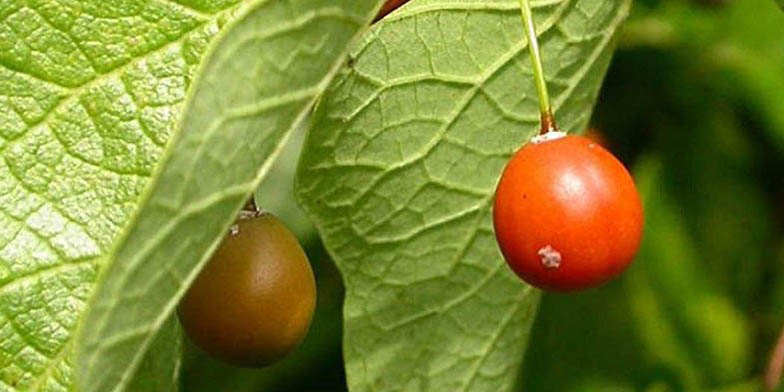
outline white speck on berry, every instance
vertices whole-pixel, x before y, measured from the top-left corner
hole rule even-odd
[[[562,258],[561,254],[551,246],[548,245],[538,250],[537,254],[541,257],[541,261],[544,267],[550,269],[555,269],[559,268],[561,264]]]
[[[559,131],[550,131],[543,134],[540,134],[531,138],[530,143],[537,144],[545,142],[559,139],[567,136],[567,133]]]
[[[235,236],[235,235],[239,234],[239,225],[235,224],[230,227],[230,234],[231,236]]]

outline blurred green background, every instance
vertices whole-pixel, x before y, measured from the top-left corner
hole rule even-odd
[[[598,137],[633,170],[646,206],[645,238],[639,257],[623,277],[602,288],[575,295],[545,294],[526,355],[519,390],[529,391],[757,391],[771,349],[784,322],[784,46],[784,14],[773,0],[637,0],[630,18],[619,38],[619,47],[603,87],[592,123]],[[235,369],[210,360],[193,347],[188,347],[182,372],[183,392],[225,392],[346,391],[340,348],[342,281],[307,220],[295,205],[291,187],[302,135],[295,134],[256,196],[259,204],[279,215],[301,237],[313,263],[319,285],[318,311],[308,338],[291,357],[272,367],[260,370]]]

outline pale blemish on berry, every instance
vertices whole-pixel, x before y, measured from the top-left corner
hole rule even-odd
[[[566,132],[556,131],[552,131],[534,136],[530,141],[531,144],[538,144],[549,141],[557,140],[567,136]]]
[[[238,213],[238,217],[234,224],[229,228],[229,232],[231,236],[235,236],[239,234],[240,230],[239,225],[237,222],[246,220],[250,220],[261,216],[267,213],[266,211],[262,210],[247,210],[243,209]]]
[[[551,246],[547,245],[539,250],[537,253],[541,258],[542,265],[548,269],[556,269],[560,267],[562,261],[562,257],[560,253]]]

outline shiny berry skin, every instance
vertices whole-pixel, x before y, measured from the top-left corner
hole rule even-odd
[[[580,136],[565,136],[526,144],[509,161],[497,187],[493,213],[496,237],[503,255],[514,272],[528,283],[546,290],[568,292],[597,286],[620,274],[632,261],[639,247],[642,235],[643,215],[641,201],[633,180],[623,165],[610,153],[595,142]]]
[[[379,20],[391,12],[408,2],[408,0],[387,0],[379,12],[375,20]]]
[[[185,332],[195,344],[213,357],[238,366],[255,367],[268,365],[280,359],[293,350],[307,333],[314,311],[316,300],[316,289],[314,276],[306,256],[293,234],[271,214],[263,213],[257,217],[239,220],[232,234],[228,234],[188,291],[179,306],[178,315]]]

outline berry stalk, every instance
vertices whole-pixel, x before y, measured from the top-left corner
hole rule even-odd
[[[541,120],[541,127],[540,134],[545,134],[549,132],[557,130],[551,106],[542,64],[533,16],[528,0],[520,0],[521,15],[524,29],[528,42],[528,47],[533,69],[533,75],[539,99],[539,104]]]

